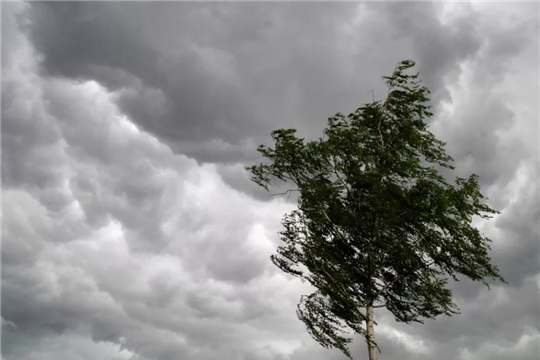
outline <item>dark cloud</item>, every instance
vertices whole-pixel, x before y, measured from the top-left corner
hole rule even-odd
[[[422,74],[423,81],[432,93],[432,100],[436,106],[440,100],[448,100],[450,96],[445,81],[445,76],[456,76],[459,72],[459,64],[475,55],[479,50],[483,42],[476,32],[474,27],[475,17],[475,11],[467,4],[463,4],[461,11],[466,12],[457,19],[447,24],[442,24],[440,20],[436,15],[442,4],[432,3],[411,3],[399,2],[397,3],[388,3],[385,19],[390,33],[398,39],[407,42],[412,48],[412,56],[418,63],[419,67],[418,71]]]
[[[511,286],[521,286],[522,282],[540,273],[540,256],[533,255],[540,255],[540,230],[538,224],[538,219],[540,219],[540,194],[538,184],[533,183],[522,190],[519,198],[506,208],[504,213],[496,220],[495,225],[501,234],[502,240],[498,245],[494,254],[494,261],[499,265],[507,280]],[[538,164],[536,164],[536,169],[535,173],[538,174]]]
[[[211,7],[207,4],[173,3],[148,4],[104,3],[39,3],[34,6],[32,36],[38,50],[46,54],[44,65],[47,74],[96,79],[111,88],[120,91],[119,104],[143,128],[170,142],[175,150],[202,161],[215,162],[251,161],[257,143],[264,142],[270,131],[279,127],[297,127],[308,136],[319,136],[327,117],[336,113],[351,111],[370,99],[369,90],[374,90],[378,98],[384,96],[384,87],[380,76],[391,72],[397,62],[408,57],[416,59],[438,101],[446,91],[444,75],[460,70],[457,63],[474,55],[482,44],[475,32],[471,15],[443,26],[436,16],[437,4],[283,4],[222,4]],[[362,20],[353,31],[350,15],[356,11]],[[411,21],[419,17],[424,21]]]

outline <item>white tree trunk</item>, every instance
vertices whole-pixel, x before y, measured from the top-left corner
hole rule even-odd
[[[366,309],[367,325],[366,323],[367,338],[368,352],[369,356],[369,360],[377,360],[377,347],[375,341],[374,325],[373,318],[373,306],[368,306]]]

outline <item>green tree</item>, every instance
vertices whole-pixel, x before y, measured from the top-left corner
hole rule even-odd
[[[427,128],[425,120],[431,116],[427,87],[422,86],[417,74],[407,74],[407,70],[415,65],[413,61],[407,60],[399,63],[392,75],[383,77],[388,89],[387,99],[366,104],[347,116],[339,113],[329,119],[322,139],[307,142],[297,137],[295,129],[282,129],[272,132],[274,148],[261,145],[258,150],[268,162],[246,167],[253,181],[267,190],[275,179],[295,186],[281,195],[299,191],[298,209],[283,217],[284,230],[280,232],[283,244],[270,259],[281,270],[309,282],[317,291],[301,298],[296,312],[314,339],[327,348],[336,347],[352,360],[347,344],[351,341],[350,332],[361,334],[366,340],[370,360],[376,360],[378,347],[374,336],[374,309],[385,308],[393,314],[396,321],[410,323],[444,314],[450,316],[459,312],[446,283],[450,277],[457,281],[458,273],[488,286],[487,278],[504,281],[488,255],[490,241],[471,225],[473,217],[489,218],[497,212],[484,203],[476,175],[471,175],[468,179],[457,177],[452,185],[441,176],[438,169],[445,168],[452,170],[452,158],[445,153],[444,146]]]

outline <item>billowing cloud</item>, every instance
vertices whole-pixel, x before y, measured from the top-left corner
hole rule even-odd
[[[260,160],[254,148],[267,140],[271,129],[296,126],[305,137],[319,137],[327,116],[352,110],[360,104],[385,95],[380,76],[389,73],[398,60],[413,57],[432,92],[435,116],[430,123],[434,132],[447,143],[459,174],[477,173],[491,203],[503,213],[479,227],[494,240],[492,256],[509,285],[493,284],[491,291],[465,280],[451,285],[463,314],[415,325],[396,324],[390,314],[379,311],[377,333],[384,359],[535,359],[538,354],[540,312],[538,301],[540,277],[538,127],[538,4],[432,4],[180,3],[2,3],[2,355],[5,360],[69,359],[162,360],[183,358],[197,360],[228,359],[273,360],[344,359],[338,351],[321,349],[308,335],[294,313],[298,297],[312,290],[308,286],[279,272],[268,259],[278,245],[281,215],[294,208],[294,202],[269,196],[250,182],[243,166]],[[352,346],[354,354],[365,354],[365,343],[357,338]]]
[[[378,98],[384,95],[384,86],[379,76],[388,73],[399,60],[408,57],[416,58],[428,84],[438,99],[446,95],[445,76],[459,72],[459,62],[472,57],[479,51],[482,41],[474,30],[475,17],[469,14],[443,24],[439,21],[440,4],[329,4],[284,3],[244,4],[136,3],[77,3],[66,4],[41,3],[34,6],[31,34],[38,49],[47,55],[44,61],[44,70],[46,74],[95,79],[112,89],[121,89],[118,102],[137,124],[171,144],[174,150],[191,155],[200,161],[229,162],[252,159],[252,148],[275,127],[298,127],[310,136],[317,135],[326,118],[338,111],[350,111],[370,99],[369,89],[374,90]]]

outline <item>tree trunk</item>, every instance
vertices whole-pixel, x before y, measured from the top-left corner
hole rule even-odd
[[[367,342],[368,348],[369,360],[377,360],[377,347],[375,341],[374,325],[373,318],[373,305],[366,307],[366,312],[367,322],[366,326],[367,334]]]

